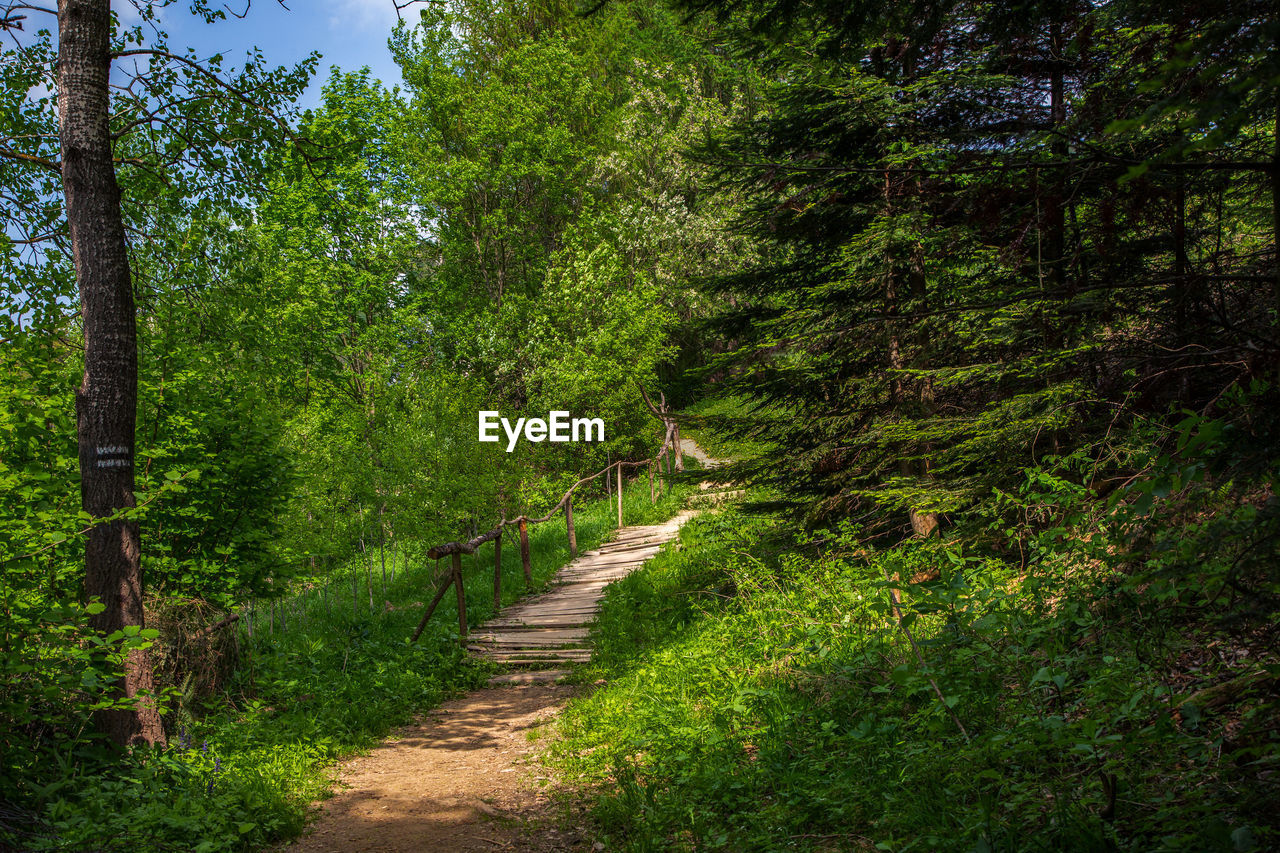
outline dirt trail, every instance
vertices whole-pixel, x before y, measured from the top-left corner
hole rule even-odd
[[[538,763],[529,761],[540,745],[528,736],[547,723],[579,688],[564,685],[536,684],[490,687],[435,708],[419,724],[402,729],[367,755],[344,762],[339,771],[343,789],[323,806],[323,813],[309,834],[286,849],[295,853],[424,853],[428,851],[591,851],[594,845],[583,833],[564,830],[545,792],[540,789]]]
[[[680,452],[684,455],[695,457],[704,468],[712,468],[724,463],[724,460],[712,458],[692,439],[680,439]]]

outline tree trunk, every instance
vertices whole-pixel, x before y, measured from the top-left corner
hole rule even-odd
[[[908,384],[908,360],[904,350],[903,331],[898,320],[901,310],[901,287],[898,259],[895,254],[896,245],[886,243],[883,256],[886,327],[887,332],[888,366],[891,372],[890,387],[891,407],[902,415],[911,414],[910,409],[916,409],[917,415],[932,405],[932,388],[927,381],[920,388],[917,400],[910,400],[912,390]],[[926,290],[923,247],[917,239],[910,249],[907,267],[907,283],[917,300],[923,300]],[[908,508],[908,519],[915,536],[928,537],[938,530],[938,517],[934,514]],[[915,479],[924,477],[927,473],[927,461],[909,459],[905,454],[906,448],[899,448],[898,470],[903,476]],[[896,214],[893,203],[894,191],[890,173],[886,170],[884,177],[883,192],[886,218],[891,219]]]
[[[1275,117],[1273,152],[1271,174],[1272,208],[1273,252],[1275,256],[1275,264],[1272,300],[1278,325],[1280,322],[1280,106]]]
[[[135,505],[133,468],[137,393],[137,344],[131,277],[125,242],[120,193],[114,170],[108,118],[108,100],[110,12],[108,0],[60,0],[57,75],[62,180],[82,315],[86,366],[76,401],[82,508],[97,519]],[[86,540],[85,596],[98,599],[106,608],[90,618],[90,627],[104,634],[144,623],[138,522],[118,520],[93,526]],[[98,711],[96,721],[117,746],[163,743],[166,739],[155,700],[142,697],[132,708]],[[130,699],[152,692],[154,685],[149,653],[144,648],[129,652],[116,693]]]

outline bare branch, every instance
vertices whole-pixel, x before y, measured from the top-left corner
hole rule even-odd
[[[239,88],[205,68],[194,60],[156,48],[137,48],[112,53],[113,59],[142,55],[157,56],[185,66],[227,92],[235,99],[273,121],[288,138],[295,143],[299,141],[286,121],[272,110],[255,101]]]
[[[27,154],[4,147],[0,147],[0,157],[4,157],[22,162],[33,164],[54,172],[61,175],[61,167],[59,163],[34,155]]]

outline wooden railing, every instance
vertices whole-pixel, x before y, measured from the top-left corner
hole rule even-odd
[[[653,467],[665,463],[669,469],[683,470],[678,425],[667,410],[664,397],[656,407],[642,389],[642,394],[649,409],[666,427],[661,449],[651,457],[637,461],[617,461],[594,473],[575,482],[547,514],[536,518],[523,515],[510,519],[503,518],[496,526],[465,541],[451,541],[429,548],[426,556],[431,559],[452,558],[448,579],[440,586],[410,638],[411,643],[417,641],[438,606],[451,587],[456,590],[460,640],[465,641],[468,634],[466,607],[462,575],[462,554],[474,554],[484,543],[494,542],[494,611],[500,610],[501,601],[501,542],[504,529],[511,526],[518,527],[523,572],[526,585],[532,584],[528,526],[549,521],[563,510],[566,518],[566,530],[571,558],[578,556],[572,499],[575,491],[603,475],[610,479],[616,473],[617,527],[623,526],[623,468],[637,468],[649,465],[650,502],[655,501]]]

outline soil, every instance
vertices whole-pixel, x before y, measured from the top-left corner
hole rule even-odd
[[[370,752],[342,763],[339,769],[340,791],[322,806],[322,814],[303,838],[283,849],[292,853],[426,853],[430,851],[592,851],[599,848],[550,797],[550,782],[536,761],[549,722],[580,688],[551,682],[492,686],[436,707],[417,724],[403,728]]]

